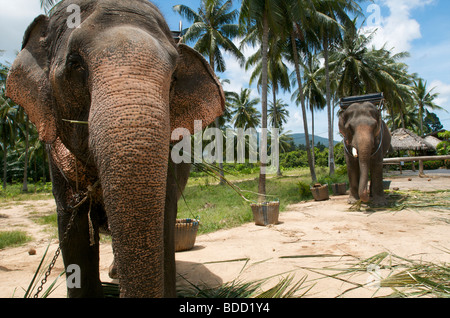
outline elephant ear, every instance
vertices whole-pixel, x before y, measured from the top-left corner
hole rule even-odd
[[[185,128],[189,130],[191,134],[194,134],[194,120],[202,120],[202,130],[210,124],[218,117],[222,115],[225,108],[225,99],[222,87],[209,64],[197,51],[183,44],[179,44],[178,47],[179,58],[177,67],[174,73],[174,77],[172,85],[170,101],[170,117],[171,131],[180,128]]]
[[[6,95],[16,103],[24,108],[31,121],[35,124],[41,140],[46,143],[52,143],[56,138],[56,126],[55,117],[51,107],[51,91],[48,76],[48,60],[45,40],[46,36],[49,19],[45,15],[40,15],[32,22],[25,32],[22,49],[15,60],[9,72],[6,84]]]

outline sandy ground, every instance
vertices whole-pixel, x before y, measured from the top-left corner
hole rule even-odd
[[[263,227],[250,223],[236,228],[198,236],[193,250],[176,253],[179,286],[186,284],[186,280],[198,285],[205,284],[213,285],[234,281],[246,282],[271,277],[262,287],[269,288],[282,278],[292,275],[296,281],[306,278],[303,286],[310,289],[305,297],[335,297],[355,286],[341,280],[326,277],[319,273],[334,274],[324,268],[346,268],[360,259],[364,259],[386,251],[406,258],[429,261],[440,264],[450,262],[450,253],[443,251],[450,246],[450,211],[437,209],[366,212],[350,212],[345,194],[323,202],[311,201],[290,205],[286,212],[281,213],[277,225]],[[24,230],[32,236],[33,240],[24,246],[0,250],[0,298],[22,297],[49,243],[48,261],[52,258],[57,246],[57,241],[48,230],[32,221],[33,216],[54,213],[55,207],[53,199],[46,200],[8,203],[0,205],[0,231],[11,230]],[[400,176],[386,177],[392,181],[390,189],[431,191],[450,188],[450,170],[427,172],[428,178],[418,178],[417,173],[405,172]],[[112,260],[112,250],[109,243],[101,243],[101,281],[112,281],[108,276],[108,268]],[[376,290],[372,287],[365,287],[345,293],[343,297],[371,297]],[[374,273],[363,272],[344,279],[364,284],[374,279]],[[50,297],[66,297],[65,279],[59,279],[59,286]],[[59,257],[48,281],[52,282],[57,275],[63,271],[62,258]],[[36,249],[36,255],[28,255],[29,248]],[[391,292],[391,290],[377,291],[377,296]]]

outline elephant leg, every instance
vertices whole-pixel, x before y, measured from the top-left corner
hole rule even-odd
[[[372,163],[371,172],[371,185],[372,201],[375,205],[380,206],[386,206],[387,204],[387,200],[384,193],[383,184],[383,163],[378,161]]]
[[[164,216],[164,298],[176,298],[176,279],[175,256],[175,248],[174,235],[177,210],[177,206],[176,193],[177,189],[176,178],[176,166],[169,160],[166,190],[166,196]]]
[[[359,162],[353,158],[349,158],[346,154],[347,167],[349,182],[349,197],[348,202],[349,204],[353,204],[359,200],[359,187],[360,173]]]
[[[94,244],[91,246],[91,241],[88,214],[90,205],[88,200],[75,210],[69,207],[69,199],[72,195],[69,185],[57,169],[52,164],[52,173],[53,191],[57,207],[59,237],[63,260],[66,271],[68,297],[72,298],[85,297],[103,297],[103,293],[99,275],[99,235],[98,226],[99,206],[92,203],[91,210],[92,222],[94,233]],[[76,213],[72,219],[72,213]]]
[[[172,298],[176,297],[176,276],[175,253],[175,248],[174,235],[177,212],[178,201],[184,189],[188,179],[190,170],[190,164],[181,163],[179,164],[175,164],[169,159],[168,171],[166,189],[166,196],[164,216],[164,287],[164,297],[168,298]]]

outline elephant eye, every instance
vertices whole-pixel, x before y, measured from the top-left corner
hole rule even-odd
[[[67,66],[71,71],[84,72],[86,69],[83,62],[82,57],[77,54],[70,54],[67,60]]]

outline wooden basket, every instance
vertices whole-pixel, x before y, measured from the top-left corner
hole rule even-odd
[[[321,201],[328,200],[329,198],[329,193],[328,184],[323,185],[319,184],[315,184],[314,186],[310,188],[313,196],[316,201]]]
[[[175,226],[175,250],[176,252],[189,250],[193,248],[196,238],[199,225],[199,221],[194,219],[177,219]]]
[[[335,184],[332,184],[332,190],[334,195],[345,195],[347,190],[347,186],[346,183],[339,183]]]
[[[251,204],[251,208],[253,213],[253,217],[256,225],[265,226],[272,224],[278,224],[279,208],[279,201],[273,201],[271,202],[266,202],[254,204]]]

